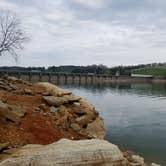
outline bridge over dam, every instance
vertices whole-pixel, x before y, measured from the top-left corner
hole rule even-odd
[[[76,84],[74,83],[81,84],[94,84],[113,83],[128,83],[137,82],[141,83],[156,82],[166,82],[166,79],[157,79],[153,77],[148,77],[142,76],[144,77],[138,76],[116,76],[104,74],[90,74],[78,73],[74,74],[70,73],[64,73],[46,72],[28,71],[4,70],[0,70],[0,75],[7,75],[16,77],[26,81],[29,81],[34,83],[37,82],[50,82],[54,84]]]

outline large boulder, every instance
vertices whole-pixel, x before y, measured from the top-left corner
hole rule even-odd
[[[123,156],[123,155],[117,146],[110,143],[104,140],[89,140],[73,141],[65,139],[63,139],[55,143],[48,145],[28,145],[23,147],[19,150],[17,151],[8,158],[0,163],[0,166],[27,166],[31,165],[36,166],[59,166],[63,165],[70,166],[127,166],[127,161]]]

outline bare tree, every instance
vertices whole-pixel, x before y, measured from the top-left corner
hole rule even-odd
[[[22,26],[21,28],[21,24],[20,20],[14,13],[10,12],[2,12],[0,16],[0,56],[8,54],[11,54],[17,61],[17,51],[24,48],[23,45],[23,44],[29,40],[27,36],[26,38],[25,31],[24,33]]]

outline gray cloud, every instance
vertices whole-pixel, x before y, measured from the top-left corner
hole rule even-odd
[[[81,0],[71,0],[72,2],[77,4],[84,8],[85,6],[85,8],[96,9],[102,8],[106,6],[106,0],[93,0],[89,1]]]
[[[93,0],[89,1],[79,0],[46,0],[0,0],[0,9],[11,10],[17,12],[22,19],[24,26],[33,40],[26,46],[26,50],[20,53],[20,57],[18,65],[33,66],[63,65],[72,64],[77,65],[98,64],[102,63],[111,66],[125,64],[123,65],[132,64],[158,62],[166,61],[166,16],[165,12],[166,6],[166,1],[162,0],[155,1],[153,0],[102,0]],[[12,60],[9,59],[7,63],[4,57],[0,64],[1,65],[15,65]]]

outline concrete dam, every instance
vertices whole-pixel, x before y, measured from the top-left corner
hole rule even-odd
[[[135,77],[129,76],[116,76],[104,74],[88,74],[78,73],[74,74],[70,73],[61,73],[47,72],[43,72],[25,71],[14,71],[0,70],[0,74],[3,75],[7,75],[16,77],[26,81],[29,81],[33,83],[38,82],[49,82],[55,84],[98,84],[120,83],[131,83],[138,82],[147,83],[162,81],[162,82],[166,82],[166,80],[164,79],[158,79],[151,77],[140,77],[133,76]]]

